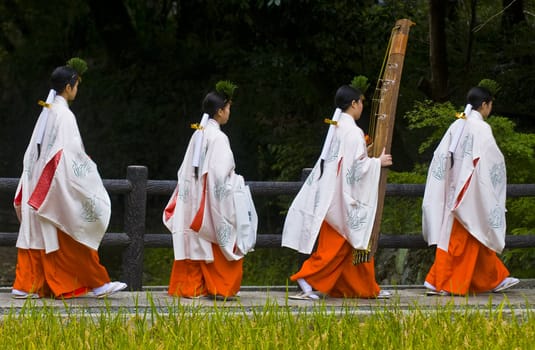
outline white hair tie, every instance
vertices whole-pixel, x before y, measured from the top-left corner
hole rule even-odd
[[[467,117],[471,114],[473,107],[472,105],[468,103],[465,107],[465,108],[464,112],[463,112],[466,117],[469,118]]]
[[[332,122],[330,126],[325,140],[324,143],[320,157],[321,160],[325,160],[329,151],[333,136],[334,130],[336,126],[337,121],[338,121],[342,111],[340,108],[336,108],[332,118]]]
[[[199,166],[201,150],[203,139],[204,134],[203,130],[209,118],[209,116],[206,112],[202,116],[201,121],[199,125],[195,134],[194,148],[194,152],[192,161],[192,165],[193,167],[197,167]]]
[[[449,152],[453,154],[455,151],[458,145],[461,136],[464,130],[465,122],[466,124],[465,120],[468,118],[472,111],[473,106],[472,105],[468,103],[465,107],[464,111],[459,117],[460,119],[464,119],[462,123],[462,126],[458,127],[455,133],[452,138],[452,141],[449,148]]]
[[[43,107],[38,119],[36,144],[41,145],[43,140],[49,113],[49,109],[54,100],[56,95],[56,91],[54,89],[50,89],[46,100],[43,104],[41,100],[39,104],[43,106]]]

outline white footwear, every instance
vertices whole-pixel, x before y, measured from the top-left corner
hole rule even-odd
[[[499,292],[500,292],[513,286],[519,283],[519,279],[512,277],[507,277],[496,287],[491,291],[496,293]]]
[[[292,295],[288,296],[288,299],[299,300],[319,300],[320,298],[319,296],[312,291],[308,292],[301,292],[295,295]]]
[[[127,284],[126,283],[115,281],[117,282],[111,282],[107,283],[100,287],[93,289],[93,292],[96,297],[100,299],[109,296],[127,288]]]
[[[212,298],[217,301],[235,301],[239,299],[239,295],[225,296],[217,294],[215,295],[209,295],[206,297],[211,298]]]
[[[201,295],[187,296],[180,296],[187,299],[189,299],[194,300],[203,298],[207,296],[206,294],[199,294]]]
[[[439,291],[438,291],[434,289],[427,289],[426,291],[426,295],[429,296],[449,296],[452,294],[448,292],[443,290]]]
[[[392,295],[393,294],[389,291],[384,290],[380,290],[379,294],[376,297],[376,299],[389,299]]]
[[[300,300],[319,300],[320,296],[314,292],[312,287],[305,279],[301,278],[296,281],[298,284],[301,290],[298,294],[290,296],[288,296],[289,299]]]
[[[436,291],[436,287],[428,282],[426,281],[424,281],[424,287],[428,289],[429,290],[431,290]]]
[[[12,289],[12,297],[16,299],[39,299],[40,297],[38,294],[34,293],[28,293],[20,290],[14,289]]]
[[[429,296],[449,296],[452,294],[448,292],[443,290],[438,291],[435,286],[425,281],[424,283],[424,287],[426,287],[426,295]]]

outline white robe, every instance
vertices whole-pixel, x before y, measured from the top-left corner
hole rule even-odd
[[[110,199],[104,187],[96,165],[85,152],[74,114],[70,110],[64,97],[56,96],[50,108],[39,155],[37,146],[38,128],[42,115],[37,123],[24,156],[22,173],[15,196],[15,208],[21,221],[16,247],[26,249],[43,249],[48,253],[59,249],[56,227],[91,249],[97,250],[108,225],[111,213]]]
[[[218,123],[214,119],[209,119],[205,128],[194,133],[187,148],[183,162],[178,171],[177,176],[178,180],[176,188],[164,211],[163,220],[165,226],[172,232],[175,261],[187,259],[196,260],[213,261],[212,243],[218,244],[228,261],[241,259],[246,254],[253,249],[256,240],[257,218],[248,187],[244,183],[243,177],[234,172],[235,164],[228,137],[221,131]],[[194,231],[190,226],[199,209],[202,197],[204,181],[206,181],[206,196],[202,224],[198,232]],[[201,155],[199,160],[198,177],[195,177],[192,161],[195,151],[195,141],[199,133],[203,133]]]
[[[472,111],[466,120],[460,119],[454,122],[446,133],[435,151],[428,173],[422,208],[423,212],[422,227],[423,236],[429,245],[436,245],[447,252],[454,217],[482,244],[498,253],[502,251],[505,245],[505,236],[506,224],[505,220],[506,180],[506,170],[504,158],[495,141],[490,127],[477,111]],[[458,144],[453,155],[453,167],[451,167],[450,143],[460,131],[460,136]],[[462,195],[462,188],[466,189]]]
[[[328,223],[356,249],[367,250],[374,222],[378,197],[378,189],[381,167],[380,160],[376,158],[369,158],[363,131],[356,124],[354,120],[349,114],[341,113],[324,164],[323,172],[320,178],[320,159],[316,164],[294,200],[288,211],[283,230],[282,245],[307,254],[311,252],[320,230],[321,225],[324,220]]]

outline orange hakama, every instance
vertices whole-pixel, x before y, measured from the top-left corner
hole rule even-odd
[[[375,279],[374,262],[373,258],[370,262],[353,265],[353,249],[349,243],[335,230],[326,222],[324,221],[321,227],[319,236],[317,249],[303,264],[299,272],[290,277],[292,281],[296,281],[301,278],[305,279],[314,289],[333,297],[345,297],[374,298],[379,294],[380,288]]]
[[[18,249],[16,272],[16,279],[12,288],[29,293],[35,293],[42,297],[51,295],[57,298],[69,298],[83,295],[94,288],[99,287],[110,281],[107,271],[100,263],[98,253],[73,239],[62,231],[58,230],[58,241],[60,249],[47,254],[44,250],[32,249]]]
[[[426,278],[426,282],[434,286],[437,291],[446,291],[453,294],[460,295],[465,295],[469,293],[478,293],[490,291],[501,283],[505,278],[509,276],[509,272],[493,250],[486,247],[482,244],[469,233],[459,221],[455,219],[452,228],[448,250],[447,252],[437,247],[436,252],[435,261]]]
[[[168,291],[169,295],[187,297],[193,297],[205,295],[217,295],[225,297],[233,296],[237,294],[240,288],[243,271],[243,259],[231,261],[227,260],[217,245],[212,244],[214,257],[214,261],[210,263],[204,261],[194,260],[175,260],[173,264]]]

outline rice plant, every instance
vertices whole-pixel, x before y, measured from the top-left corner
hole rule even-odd
[[[107,304],[97,313],[82,309],[39,306],[29,301],[19,310],[14,309],[3,316],[0,322],[0,348],[5,349],[223,349],[499,349],[531,349],[535,338],[535,319],[530,309],[506,307],[505,301],[499,308],[447,305],[442,308],[429,309],[415,305],[408,308],[403,308],[395,305],[382,308],[371,308],[369,313],[359,313],[351,305],[335,308],[319,303],[312,307],[281,306],[269,301],[261,307],[221,307],[216,304],[212,307],[185,305],[175,302],[165,307],[153,305],[148,308],[113,308]]]

